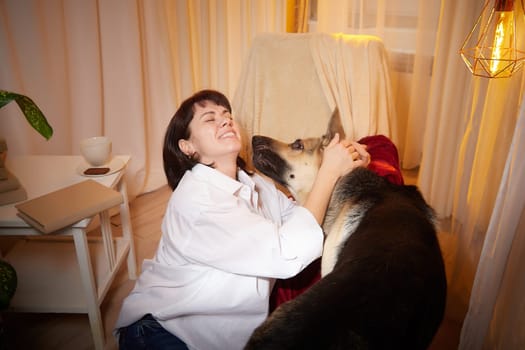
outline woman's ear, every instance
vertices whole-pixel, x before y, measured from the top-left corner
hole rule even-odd
[[[178,145],[182,152],[188,156],[191,157],[195,152],[192,144],[190,141],[183,139],[179,139],[178,141]]]

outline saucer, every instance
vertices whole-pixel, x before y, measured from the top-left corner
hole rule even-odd
[[[87,177],[100,177],[110,175],[116,172],[121,170],[124,166],[124,162],[120,159],[117,158],[113,158],[109,163],[101,166],[94,167],[90,165],[86,162],[81,163],[77,168],[77,173],[82,176]],[[85,174],[84,172],[90,168],[110,168],[108,169],[110,170],[103,174]]]

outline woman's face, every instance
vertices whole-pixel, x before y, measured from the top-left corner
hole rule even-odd
[[[205,164],[220,163],[224,160],[235,162],[241,148],[241,138],[239,130],[234,122],[230,113],[225,107],[218,105],[210,101],[205,101],[203,107],[197,104],[193,105],[195,110],[193,118],[189,125],[190,132],[190,136],[189,140],[179,140],[179,146],[185,154],[190,155],[197,153],[199,156],[199,161]]]

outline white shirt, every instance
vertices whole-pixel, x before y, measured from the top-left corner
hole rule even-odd
[[[124,300],[116,327],[120,328],[136,321],[146,314],[151,313],[163,327],[179,337],[192,349],[205,350],[217,349],[224,350],[242,349],[254,329],[267,317],[269,298],[275,278],[291,278],[321,255],[323,239],[322,230],[311,213],[289,199],[270,182],[255,174],[251,177],[242,171],[238,172],[238,182],[212,168],[198,163],[191,171],[187,171],[170,197],[162,225],[162,236],[154,259],[144,259],[141,273],[130,295]]]

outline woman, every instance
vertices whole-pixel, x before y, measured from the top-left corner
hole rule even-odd
[[[254,329],[267,317],[269,298],[275,279],[293,277],[322,253],[323,234],[320,228],[331,193],[338,178],[358,166],[367,166],[370,157],[362,146],[334,138],[327,147],[316,182],[304,206],[298,206],[277,189],[274,184],[257,175],[243,170],[244,162],[239,156],[241,141],[239,129],[232,118],[230,102],[222,93],[212,90],[203,90],[183,101],[167,128],[163,149],[164,167],[169,186],[173,189],[162,224],[162,236],[154,259],[143,261],[142,272],[132,292],[124,301],[117,324],[120,349],[174,349],[225,350],[242,349]]]

